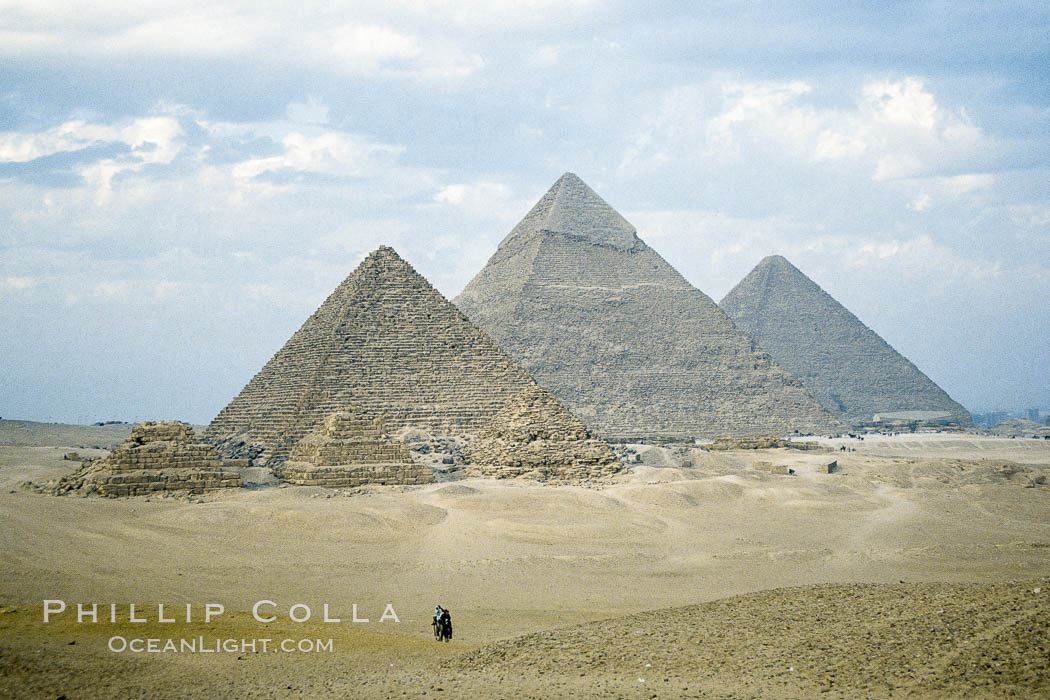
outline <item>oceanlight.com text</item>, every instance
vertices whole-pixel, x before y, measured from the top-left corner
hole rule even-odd
[[[266,653],[272,652],[299,653],[333,652],[333,639],[287,639],[258,638],[248,639],[220,638],[210,639],[202,636],[182,638],[126,638],[120,635],[109,638],[107,645],[109,651],[117,653]]]

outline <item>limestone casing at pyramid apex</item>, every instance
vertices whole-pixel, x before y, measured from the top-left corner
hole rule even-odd
[[[536,234],[555,234],[568,235],[589,241],[593,244],[631,250],[644,246],[632,224],[574,173],[567,171],[551,186],[499,245],[500,249],[512,242],[530,238]]]
[[[468,317],[512,355],[547,389],[575,413],[594,434],[612,437],[696,438],[725,433],[741,435],[756,431],[836,433],[845,427],[767,355],[756,353],[753,340],[733,323],[708,295],[697,289],[630,228],[630,244],[619,245],[593,233],[604,212],[615,211],[596,195],[589,197],[577,229],[571,216],[561,217],[562,232],[546,221],[566,190],[591,191],[567,172],[511,231],[487,263],[453,301]]]

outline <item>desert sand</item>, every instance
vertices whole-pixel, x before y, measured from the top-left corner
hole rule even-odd
[[[887,436],[823,441],[827,451],[763,450],[722,452],[635,446],[643,460],[620,475],[587,485],[555,485],[517,480],[460,479],[413,487],[231,489],[194,497],[107,499],[44,495],[21,486],[66,475],[77,465],[61,458],[70,448],[93,456],[124,438],[119,429],[0,422],[0,697],[236,696],[469,697],[734,697],[1045,696],[1050,694],[1050,441],[959,434]],[[106,648],[111,637],[332,639],[331,653],[116,653]],[[78,623],[70,612],[43,624],[43,600],[119,606],[118,622]],[[430,613],[439,601],[453,612],[456,638],[444,645],[431,638]],[[158,623],[157,604],[195,610],[194,622]],[[279,620],[266,625],[251,618],[252,604],[271,599]],[[206,625],[199,613],[209,601],[224,604],[225,613]],[[291,622],[288,608],[301,602],[314,612],[309,622]],[[130,602],[146,613],[146,624],[126,621]],[[767,465],[790,465],[795,475],[771,474]],[[377,621],[390,603],[401,621]],[[342,623],[319,621],[324,603]],[[827,475],[818,468],[834,458],[840,469]],[[351,623],[352,604],[370,622]]]

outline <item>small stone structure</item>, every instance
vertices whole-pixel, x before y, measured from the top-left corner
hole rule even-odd
[[[221,460],[211,446],[198,442],[191,427],[178,421],[148,421],[135,426],[130,437],[106,457],[87,462],[77,471],[49,486],[47,490],[57,494],[78,490],[110,497],[149,495],[167,491],[187,491],[191,493],[201,493],[207,490],[242,486],[240,473],[230,468],[248,466],[249,460]]]
[[[360,407],[350,405],[349,410],[331,413],[315,432],[308,434],[291,448],[289,459],[275,470],[275,474],[284,481],[296,485],[314,485],[344,487],[352,487],[370,483],[387,484],[420,484],[434,482],[434,477],[428,469],[413,462],[408,448],[402,443],[388,437],[383,419],[379,417],[368,417]]]
[[[770,435],[755,436],[737,439],[727,435],[717,437],[712,444],[706,446],[708,450],[720,451],[750,449],[767,449],[788,447],[789,441]]]
[[[622,466],[618,458],[604,441],[593,437],[581,421],[566,409],[553,395],[537,386],[524,390],[501,411],[462,452],[462,460],[471,466],[473,475],[506,478],[529,474],[540,478],[571,479],[597,478],[620,471]]]
[[[796,442],[770,435],[758,435],[736,439],[730,436],[723,435],[715,439],[712,444],[704,446],[708,450],[717,451],[785,448],[797,450],[820,450],[819,444],[813,441]]]
[[[838,465],[837,460],[833,460],[833,461],[819,465],[818,468],[818,472],[821,473],[831,474],[836,472],[838,469]]]

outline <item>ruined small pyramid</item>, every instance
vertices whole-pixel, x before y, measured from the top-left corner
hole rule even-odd
[[[258,458],[259,462],[274,465],[286,459],[292,446],[330,415],[357,406],[373,416],[383,416],[390,430],[414,426],[438,434],[476,433],[520,391],[535,384],[528,374],[388,246],[373,251],[340,285],[232,401],[214,418],[205,435],[223,454]]]
[[[549,393],[537,385],[523,391],[497,415],[463,451],[461,456],[465,463],[472,465],[471,472],[477,475],[502,478],[530,474],[541,478],[572,479],[596,478],[615,473],[622,468],[619,460],[605,442],[594,437],[582,422]]]
[[[50,490],[56,494],[76,490],[110,497],[145,495],[158,495],[162,492],[175,491],[198,493],[215,489],[242,486],[242,478],[236,467],[248,466],[245,460],[221,460],[212,446],[198,442],[192,427],[178,421],[147,421],[133,427],[130,437],[105,457],[84,464],[80,469],[56,483]]]
[[[774,255],[765,258],[725,296],[720,305],[739,327],[750,333],[758,345],[795,376],[835,415],[853,428],[872,423],[876,414],[910,411],[948,412],[959,426],[973,427],[969,412],[849,311],[783,257]]]
[[[800,383],[754,347],[750,337],[736,328],[710,298],[695,288],[637,236],[636,229],[574,174],[566,172],[501,243],[486,265],[454,301],[464,313],[521,363],[529,373],[599,435],[610,440],[711,438],[724,434],[736,435],[838,432],[843,428]]]
[[[429,469],[413,463],[409,450],[404,444],[388,437],[382,417],[369,418],[358,406],[350,406],[347,410],[334,413],[326,417],[323,423],[293,446],[287,460],[274,471],[284,481],[297,485],[314,485],[352,487],[370,483],[387,484],[420,484],[432,482],[433,476]]]

